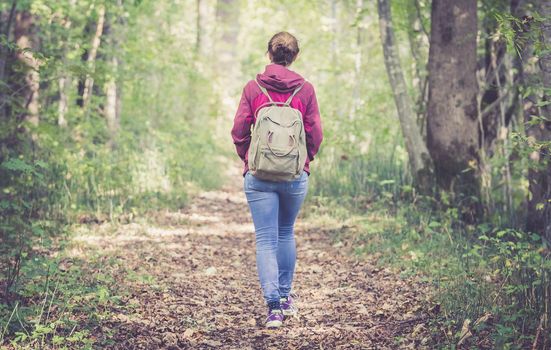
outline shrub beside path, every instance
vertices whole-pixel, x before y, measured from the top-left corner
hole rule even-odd
[[[299,219],[296,232],[298,257],[294,288],[298,300],[299,316],[285,320],[283,328],[276,330],[267,330],[262,327],[266,311],[256,276],[254,231],[243,193],[235,186],[196,196],[187,208],[179,212],[156,213],[142,223],[133,223],[117,226],[116,230],[107,234],[100,224],[78,237],[85,246],[125,267],[113,270],[122,300],[95,331],[97,337],[105,339],[105,333],[114,331],[109,348],[116,349],[336,349],[365,349],[428,348],[430,340],[425,302],[427,289],[422,283],[400,277],[394,270],[376,265],[373,256],[355,257],[349,248],[335,240],[335,228],[319,227],[314,223]]]

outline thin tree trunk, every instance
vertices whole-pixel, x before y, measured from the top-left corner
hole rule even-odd
[[[68,110],[67,87],[71,85],[69,79],[64,73],[58,80],[59,97],[58,108],[58,125],[63,128],[67,126],[66,114]]]
[[[409,0],[407,4],[408,8],[408,23],[410,28],[408,31],[408,36],[410,49],[413,60],[412,64],[413,76],[413,86],[415,93],[415,109],[417,116],[417,123],[420,129],[421,134],[424,135],[426,120],[427,74],[427,62],[428,36],[423,26],[422,22],[420,6],[417,0]]]
[[[94,36],[91,44],[91,48],[87,60],[87,65],[89,70],[93,72],[95,67],[95,61],[97,54],[98,49],[100,45],[104,26],[105,16],[105,6],[101,5],[98,10],[98,19]],[[84,84],[83,96],[82,99],[83,103],[83,107],[86,107],[91,97],[94,81],[92,75],[87,75]]]
[[[338,67],[338,29],[337,25],[338,21],[337,16],[337,0],[331,0],[331,9],[332,31],[331,53],[332,61],[332,68],[335,75],[336,73],[336,67]]]
[[[430,187],[433,169],[432,161],[415,120],[415,114],[412,107],[412,102],[408,92],[400,62],[398,51],[395,45],[395,41],[389,0],[377,0],[378,7],[380,30],[386,67],[390,83],[392,88],[404,139],[409,158],[410,167],[414,179],[419,189],[424,192],[430,191]]]
[[[13,22],[13,18],[14,18],[17,1],[13,0],[5,27],[0,33],[4,35],[7,42],[11,41],[10,40],[11,27]],[[4,46],[0,46],[0,81],[5,81],[5,69],[6,63],[8,56],[8,50]],[[2,99],[0,99],[0,103],[2,103]]]
[[[202,47],[202,17],[201,12],[202,4],[202,0],[196,0],[196,37],[195,50],[196,54],[200,54]]]
[[[354,73],[355,81],[353,91],[353,101],[350,114],[350,119],[354,120],[358,111],[360,107],[360,89],[362,80],[361,77],[362,57],[363,41],[362,43],[364,29],[362,25],[363,8],[364,8],[363,0],[356,0],[356,7],[356,49],[354,67]]]
[[[113,57],[110,62],[112,67],[113,72],[111,77],[106,84],[105,90],[106,94],[106,101],[104,109],[109,133],[110,136],[109,143],[111,147],[115,147],[115,140],[118,133],[120,123],[119,122],[119,110],[118,105],[119,101],[117,85],[115,76],[117,71],[118,61],[116,57]]]
[[[427,145],[435,164],[436,175],[441,188],[461,196],[463,218],[473,222],[482,214],[480,204],[472,198],[479,198],[480,189],[477,177],[479,158],[478,152],[479,144],[479,132],[477,95],[478,89],[476,77],[477,61],[476,51],[477,43],[477,0],[433,0],[431,16],[431,32],[429,56],[429,99],[427,109]]]
[[[66,114],[67,114],[69,106],[68,103],[68,93],[69,89],[72,84],[72,80],[68,74],[64,70],[58,80],[59,97],[58,110],[58,125],[63,128],[67,126]],[[68,32],[71,28],[72,22],[68,18],[63,26]],[[67,45],[66,41],[63,45],[63,62],[66,63]]]

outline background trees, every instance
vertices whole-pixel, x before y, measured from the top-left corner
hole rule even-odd
[[[266,42],[276,31],[289,30],[299,37],[302,53],[293,67],[316,85],[326,138],[320,155],[314,163],[309,202],[314,213],[340,218],[351,212],[369,223],[353,240],[359,253],[380,242],[386,242],[377,248],[430,276],[436,276],[451,333],[460,330],[465,319],[476,319],[488,311],[497,317],[492,329],[493,344],[522,346],[533,340],[538,325],[549,330],[549,246],[551,223],[550,110],[549,3],[542,0],[460,0],[409,0],[245,1],[229,0],[133,1],[16,0],[0,2],[0,266],[3,272],[0,315],[7,320],[15,304],[22,302],[35,275],[45,274],[43,260],[32,260],[57,249],[65,228],[75,223],[135,221],[153,209],[185,207],[188,194],[219,185],[224,178],[239,178],[229,134],[235,105],[244,83],[264,67]],[[376,220],[371,212],[384,212]],[[8,322],[11,332],[19,327]],[[393,219],[392,225],[380,217]]]

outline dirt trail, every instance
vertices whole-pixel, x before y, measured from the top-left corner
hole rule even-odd
[[[117,256],[132,274],[116,277],[131,295],[124,297],[122,311],[115,313],[102,330],[116,329],[114,349],[204,349],[211,348],[234,349],[372,349],[423,348],[423,334],[427,332],[425,317],[421,316],[424,287],[417,283],[403,279],[388,269],[377,267],[370,258],[356,258],[345,248],[332,240],[332,231],[300,220],[296,230],[298,257],[294,288],[298,300],[299,316],[284,321],[284,327],[277,330],[264,330],[263,323],[266,311],[256,274],[254,232],[244,195],[238,188],[232,187],[216,192],[208,192],[195,198],[187,209],[180,212],[164,213],[152,224],[131,224],[120,226],[115,233],[107,236],[101,234],[101,228],[97,228],[98,236],[86,236],[104,255]]]

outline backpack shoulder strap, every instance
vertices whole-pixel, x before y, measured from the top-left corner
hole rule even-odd
[[[289,106],[292,101],[292,100],[295,96],[302,88],[306,82],[306,81],[301,84],[301,85],[296,88],[292,94],[287,100],[285,103],[285,106]]]
[[[267,89],[260,85],[260,84],[255,78],[255,81],[258,86],[263,94],[268,97],[268,98],[271,103],[275,103],[274,102],[268,93]]]

